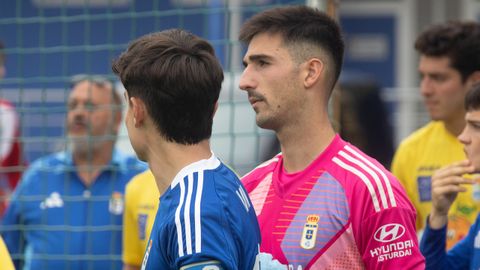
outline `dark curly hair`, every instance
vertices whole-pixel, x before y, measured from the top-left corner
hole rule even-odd
[[[450,21],[446,23],[435,25],[420,34],[415,43],[415,48],[420,54],[431,57],[441,57],[445,56],[449,58],[451,67],[459,71],[464,82],[474,71],[480,70],[480,24],[473,22]]]

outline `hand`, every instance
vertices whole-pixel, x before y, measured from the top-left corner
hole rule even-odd
[[[432,182],[432,210],[429,219],[429,226],[434,229],[439,229],[445,226],[448,220],[448,212],[458,193],[467,191],[466,187],[462,186],[464,184],[473,184],[474,180],[463,177],[464,174],[474,173],[474,168],[468,160],[464,160],[444,167],[436,171],[433,175],[431,180]]]

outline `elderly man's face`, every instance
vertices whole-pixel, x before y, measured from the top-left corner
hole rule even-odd
[[[114,100],[111,86],[105,85],[100,85],[86,81],[82,81],[74,86],[68,100],[68,105],[67,124],[68,134],[73,143],[81,141],[84,143],[89,141],[93,143],[109,140],[116,140],[112,137],[117,134],[120,122],[118,116],[120,110]]]

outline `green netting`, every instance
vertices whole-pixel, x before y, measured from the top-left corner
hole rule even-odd
[[[0,82],[0,98],[12,102],[18,114],[20,136],[19,140],[23,146],[21,153],[26,163],[31,164],[41,157],[65,149],[68,144],[65,132],[66,103],[69,93],[71,76],[78,74],[101,74],[115,80],[110,67],[112,59],[119,55],[131,40],[148,33],[178,27],[186,29],[211,41],[225,70],[225,80],[217,113],[215,118],[212,145],[214,152],[241,175],[271,156],[276,149],[272,133],[258,129],[255,124],[254,114],[245,96],[238,88],[238,78],[242,69],[241,60],[244,50],[236,39],[239,27],[244,20],[259,10],[282,4],[301,4],[305,1],[255,0],[169,0],[34,0],[30,1],[3,1],[0,10],[0,39],[4,44],[6,75]],[[120,254],[94,255],[95,238],[87,239],[85,254],[71,254],[68,249],[76,244],[72,236],[64,239],[65,251],[63,255],[49,255],[47,251],[39,257],[51,260],[64,260],[72,262],[85,261],[84,269],[93,269],[90,262],[104,259],[112,261],[112,266],[121,259]],[[1,231],[17,230],[34,231],[42,230],[74,233],[79,230],[93,232],[106,230],[121,231],[121,226],[96,227],[88,225],[79,227],[61,224],[56,226],[2,226]],[[81,194],[77,196],[64,196],[63,201],[80,202],[92,203],[111,200],[111,196],[92,197]],[[132,153],[126,131],[122,128],[118,140],[118,147],[124,151]],[[1,170],[2,175],[9,171],[22,171],[25,167],[21,164]],[[44,197],[28,196],[23,198],[25,204],[32,201],[44,201]],[[120,239],[109,239],[112,250],[121,243]],[[13,253],[13,259],[23,259],[26,253]],[[44,172],[52,172],[56,168],[45,166]],[[78,214],[71,211],[70,216]],[[5,181],[1,184],[5,189]]]

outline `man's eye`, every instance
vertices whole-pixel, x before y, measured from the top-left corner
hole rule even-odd
[[[267,62],[263,60],[259,60],[258,62],[259,66],[263,66],[268,65],[268,62]]]
[[[479,123],[475,123],[470,125],[476,130],[480,130],[480,124]]]

